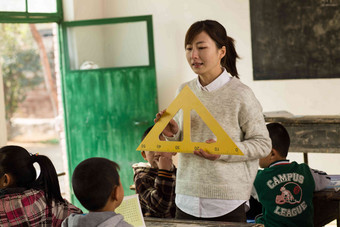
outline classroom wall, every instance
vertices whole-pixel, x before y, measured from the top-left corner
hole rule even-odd
[[[337,100],[340,96],[340,79],[319,79],[297,80],[254,81],[252,74],[252,62],[249,0],[188,0],[184,1],[180,0],[103,0],[99,1],[87,0],[74,0],[74,12],[64,16],[68,20],[76,20],[145,15],[152,15],[153,19],[155,47],[156,71],[157,77],[159,104],[160,109],[166,108],[174,98],[177,87],[182,83],[195,77],[186,61],[183,42],[186,31],[193,22],[204,19],[213,19],[218,21],[226,27],[228,34],[236,40],[236,48],[241,58],[237,65],[241,80],[246,84],[251,87],[262,105],[265,112],[272,111],[286,110],[296,115],[333,115],[340,114],[340,105],[337,105]]]

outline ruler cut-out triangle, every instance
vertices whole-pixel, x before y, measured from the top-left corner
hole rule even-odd
[[[140,144],[136,150],[138,150],[172,152],[193,153],[194,150],[202,149],[212,154],[244,155],[242,152],[205,107],[188,86],[185,86],[175,99],[166,110],[166,111],[148,134]],[[196,142],[192,142],[190,134],[191,132],[191,120],[190,116],[191,110],[195,110],[196,112],[215,135],[218,140],[214,143]],[[183,141],[160,141],[159,136],[170,121],[181,108],[183,112]]]

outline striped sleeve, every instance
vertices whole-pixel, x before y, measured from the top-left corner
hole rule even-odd
[[[135,181],[136,191],[139,195],[140,200],[143,212],[145,216],[167,217],[174,202],[175,192],[175,180],[173,174],[173,172],[165,170],[159,170],[156,176],[152,176],[144,173],[142,177],[135,176]]]

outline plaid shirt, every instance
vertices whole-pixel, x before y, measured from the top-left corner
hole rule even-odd
[[[136,192],[139,196],[140,201],[142,210],[144,216],[148,217],[171,218],[175,217],[175,188],[176,170],[175,165],[173,171],[162,170],[154,169],[144,163],[141,163],[133,165],[134,173],[134,180]]]
[[[52,208],[53,209],[49,210],[46,203],[46,199],[43,191],[40,191],[32,189],[25,190],[21,190],[21,192],[13,192],[16,190],[5,190],[0,191],[0,226],[4,227],[11,226],[61,226],[62,221],[68,216],[72,213],[83,213],[80,209],[71,204],[65,200],[65,203],[63,203],[52,201]],[[12,191],[13,193],[8,193]]]

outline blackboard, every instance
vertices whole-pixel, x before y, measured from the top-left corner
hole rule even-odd
[[[249,0],[250,6],[251,29],[252,43],[253,71],[254,80],[296,79],[331,78],[340,78],[340,0]]]

